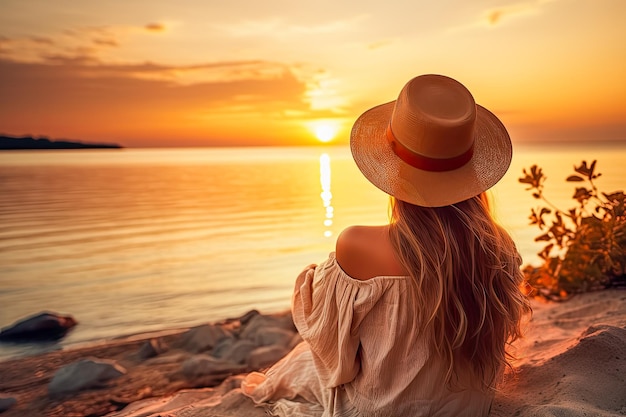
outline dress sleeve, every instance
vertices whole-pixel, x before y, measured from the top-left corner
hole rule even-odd
[[[358,281],[345,274],[332,255],[328,260],[318,266],[310,265],[301,272],[296,281],[292,302],[292,307],[294,322],[302,338],[309,344],[321,382],[327,389],[353,381],[360,369],[359,353],[359,336],[360,324],[379,296],[376,286],[369,285],[367,281]]]

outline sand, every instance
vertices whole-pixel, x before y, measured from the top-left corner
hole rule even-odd
[[[626,415],[626,290],[615,289],[578,295],[565,302],[553,303],[533,302],[533,316],[524,338],[515,343],[516,351],[515,372],[508,374],[506,382],[501,386],[492,409],[491,416],[613,416]]]
[[[1,417],[30,416],[105,416],[111,417],[168,416],[222,416],[253,417],[265,415],[262,409],[255,407],[237,388],[244,373],[226,373],[209,378],[189,379],[181,375],[181,364],[191,354],[175,347],[185,330],[157,337],[164,345],[171,346],[167,351],[149,359],[138,358],[138,354],[147,337],[141,335],[131,338],[106,341],[95,345],[54,352],[0,363],[0,397],[16,398],[17,403],[3,413]],[[534,314],[527,326],[525,338],[515,342],[515,370],[507,373],[494,401],[491,416],[613,416],[626,415],[626,290],[613,289],[575,296],[566,302],[547,302],[533,301]],[[113,359],[128,369],[127,374],[99,388],[61,397],[49,397],[46,387],[57,369],[85,357]]]

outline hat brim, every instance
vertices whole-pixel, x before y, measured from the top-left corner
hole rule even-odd
[[[482,106],[476,105],[476,118],[474,128],[474,150],[472,158],[468,163],[455,170],[439,172],[426,171],[414,167],[405,162],[394,153],[386,137],[386,131],[393,112],[395,101],[374,107],[362,114],[357,120],[352,128],[350,144],[353,157],[358,167],[366,178],[377,187],[386,193],[400,200],[425,207],[437,207],[449,205],[471,198],[487,190],[497,183],[507,171],[512,159],[512,145],[505,127],[497,117]]]

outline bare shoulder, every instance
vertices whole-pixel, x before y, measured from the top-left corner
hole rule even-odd
[[[378,276],[400,276],[407,275],[397,258],[390,240],[387,226],[350,226],[341,232],[337,239],[336,246],[336,259],[340,266],[347,274],[356,279],[365,280]]]
[[[351,246],[359,243],[363,237],[366,237],[371,234],[372,226],[349,226],[342,231],[338,237],[337,241],[337,245],[347,245]]]

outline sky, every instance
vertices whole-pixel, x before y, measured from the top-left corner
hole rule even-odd
[[[45,0],[0,0],[0,134],[41,136],[97,142],[113,142],[129,147],[177,147],[206,146],[348,144],[352,122],[366,109],[395,99],[405,83],[416,75],[431,73],[447,75],[465,84],[478,103],[494,112],[505,123],[514,142],[536,141],[589,141],[626,140],[626,0],[386,0],[306,1],[294,0],[109,0],[105,1]]]

